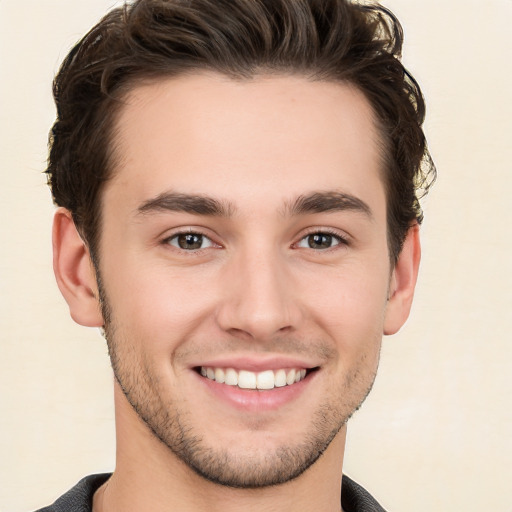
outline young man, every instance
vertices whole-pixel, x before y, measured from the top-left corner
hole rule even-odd
[[[382,335],[396,333],[408,316],[420,260],[418,187],[427,185],[434,175],[421,128],[425,110],[419,87],[399,62],[402,39],[398,21],[382,7],[356,4],[343,0],[141,0],[108,14],[68,55],[54,83],[58,117],[52,132],[48,174],[57,209],[54,224],[54,270],[75,322],[104,329],[115,376],[117,459],[114,474],[89,476],[45,511],[240,511],[383,511],[364,489],[341,474],[347,421],[369,393],[377,370]]]

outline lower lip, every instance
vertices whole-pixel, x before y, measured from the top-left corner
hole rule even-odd
[[[257,412],[269,411],[277,409],[295,400],[304,392],[318,372],[312,372],[304,379],[295,384],[274,388],[270,390],[252,390],[242,389],[237,386],[225,385],[204,377],[196,373],[196,376],[207,389],[219,399],[232,406],[246,411]]]

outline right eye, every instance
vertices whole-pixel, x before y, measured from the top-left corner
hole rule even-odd
[[[211,247],[215,245],[208,237],[199,233],[188,232],[186,233],[179,233],[172,236],[167,239],[165,242],[179,249],[189,251],[195,251]]]

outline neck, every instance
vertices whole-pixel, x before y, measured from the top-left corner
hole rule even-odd
[[[319,459],[300,476],[284,484],[256,489],[236,489],[213,483],[198,475],[177,457],[161,442],[154,436],[116,389],[116,423],[117,445],[116,469],[110,480],[95,493],[93,505],[94,512],[132,512],[149,509],[153,512],[167,512],[174,509],[183,512],[246,512],[290,512],[298,510],[302,512],[315,512],[319,510],[339,512],[343,456],[346,430],[342,429]]]

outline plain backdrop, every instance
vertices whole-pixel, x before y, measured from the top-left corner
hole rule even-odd
[[[380,372],[373,393],[350,423],[344,471],[367,487],[392,512],[475,511],[511,512],[510,491],[512,452],[512,337],[511,220],[509,196],[512,192],[510,105],[512,0],[389,0],[386,4],[402,20],[406,37],[404,60],[423,88],[428,108],[426,132],[439,173],[438,181],[424,204],[426,215],[422,230],[424,254],[413,313],[401,333],[384,341]],[[50,232],[53,208],[44,175],[47,134],[55,116],[51,95],[51,79],[70,47],[114,4],[112,0],[0,0],[0,246],[0,512],[22,512],[49,504],[86,474],[113,470],[114,457],[112,378],[105,343],[97,331],[74,325],[55,284],[51,267]]]

